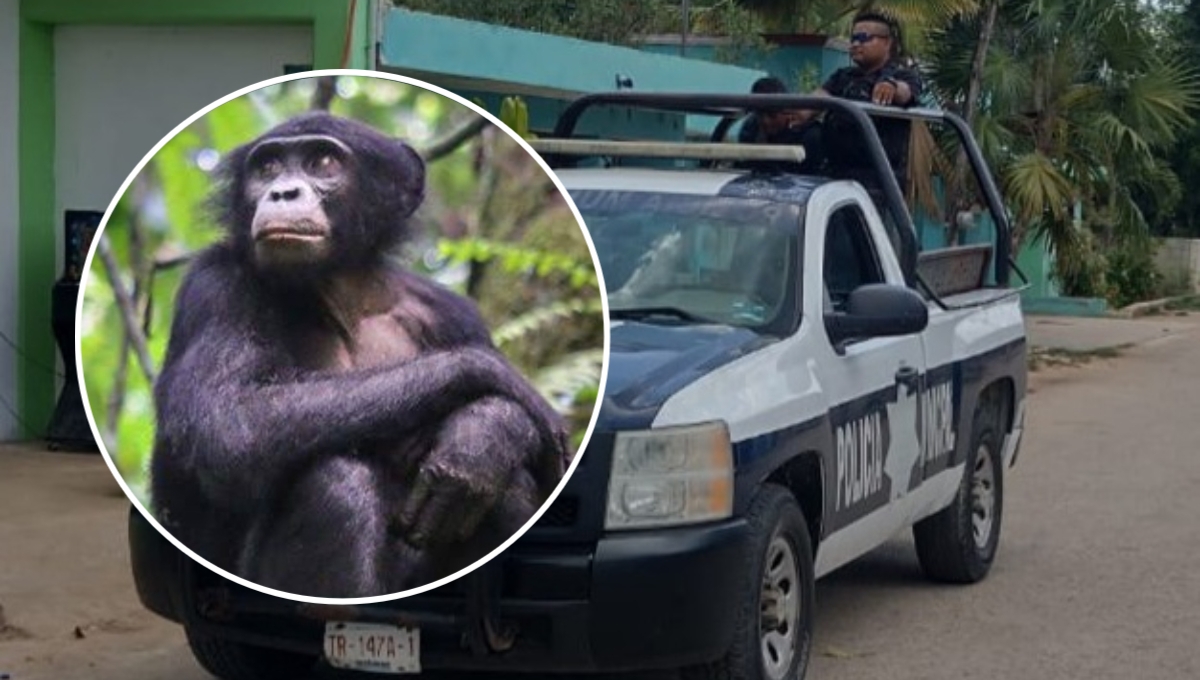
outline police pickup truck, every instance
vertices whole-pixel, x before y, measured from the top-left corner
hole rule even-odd
[[[394,673],[485,670],[556,673],[680,668],[685,678],[803,678],[813,635],[814,581],[911,527],[921,566],[931,579],[969,584],[985,577],[998,551],[1006,472],[1014,463],[1023,428],[1027,344],[1017,290],[1009,285],[1009,222],[992,179],[967,126],[950,114],[928,110],[881,109],[832,99],[784,95],[657,95],[624,92],[583,96],[563,113],[554,136],[534,142],[576,202],[594,242],[606,283],[611,321],[610,358],[601,408],[579,465],[560,495],[532,528],[501,556],[451,584],[400,600],[359,606],[328,606],[275,598],[241,587],[189,561],[133,511],[130,532],[134,575],[143,605],[183,625],[198,662],[222,679],[294,677],[315,663]],[[994,243],[919,252],[912,220],[870,117],[901,117],[944,125],[960,137],[996,227]],[[742,167],[801,159],[803,148],[724,143],[728,122],[751,110],[818,108],[851,117],[863,135],[877,183]],[[584,139],[574,131],[585,112],[610,105],[715,116],[722,120],[710,141],[670,143]],[[389,644],[345,646],[347,625]]]

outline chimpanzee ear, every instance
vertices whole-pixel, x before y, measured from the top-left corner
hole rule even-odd
[[[416,210],[424,200],[426,183],[426,168],[424,160],[413,147],[402,141],[396,140],[393,146],[395,150],[393,160],[395,164],[393,176],[399,185],[398,192],[403,198],[404,212],[408,214]]]
[[[234,148],[226,153],[212,171],[212,188],[203,205],[218,223],[230,229],[234,229],[243,221],[241,213],[245,202],[243,194],[244,188],[244,178],[243,167],[250,148],[250,144]]]

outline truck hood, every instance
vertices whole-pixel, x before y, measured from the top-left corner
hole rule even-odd
[[[604,397],[596,423],[596,431],[609,431],[648,428],[660,408],[671,395],[713,370],[776,341],[745,329],[716,325],[665,325],[618,321],[610,326],[610,354]]]

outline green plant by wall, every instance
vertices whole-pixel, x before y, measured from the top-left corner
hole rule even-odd
[[[1122,243],[1108,254],[1106,277],[1108,288],[1107,299],[1111,305],[1118,308],[1152,299],[1157,295],[1162,279],[1154,260],[1151,238],[1141,238]]]
[[[523,98],[509,96],[502,100],[500,112],[498,118],[518,135],[524,139],[528,140],[534,138],[529,129],[529,118],[528,107]]]
[[[1055,251],[1055,262],[1053,268],[1053,275],[1057,280],[1064,295],[1071,297],[1107,298],[1108,288],[1106,273],[1108,266],[1107,259],[1097,246],[1097,238],[1088,228],[1077,228],[1074,232],[1074,239],[1070,248],[1063,248]]]

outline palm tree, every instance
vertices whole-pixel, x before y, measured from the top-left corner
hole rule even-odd
[[[945,107],[962,112],[979,111],[973,126],[992,167],[996,168],[1018,222],[1014,235],[1018,245],[1029,231],[1046,237],[1063,271],[1078,265],[1089,226],[1102,241],[1146,232],[1145,220],[1132,195],[1135,189],[1152,194],[1170,192],[1174,179],[1161,158],[1180,133],[1192,124],[1191,112],[1200,102],[1200,88],[1195,71],[1161,56],[1136,0],[999,0],[995,6],[994,34],[980,57],[980,36],[991,10],[955,19],[932,36],[929,68],[932,90]],[[1082,219],[1075,219],[1075,207],[1082,207]]]
[[[834,35],[845,33],[854,15],[863,10],[874,9],[889,13],[896,17],[904,29],[905,44],[910,52],[921,52],[925,45],[925,37],[929,31],[956,17],[977,13],[984,0],[853,0],[848,2],[844,0],[739,0],[740,4],[758,15],[769,31],[785,33],[820,33]]]

